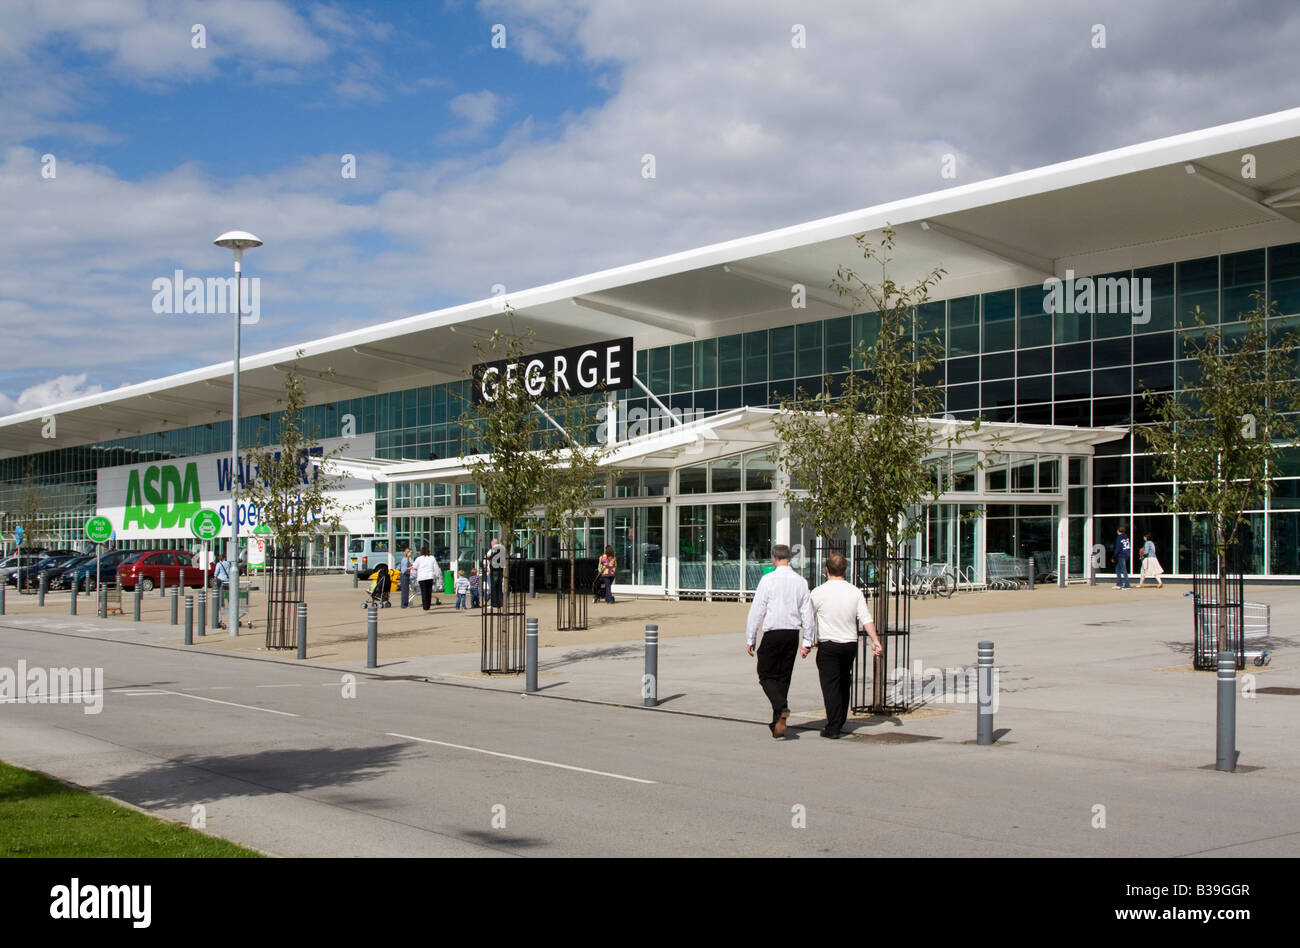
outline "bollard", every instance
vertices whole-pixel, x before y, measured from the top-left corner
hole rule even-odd
[[[206,635],[206,589],[199,589],[197,596],[197,614],[195,626],[198,635],[202,637]]]
[[[185,574],[186,570],[183,566],[180,572],[179,588],[182,590],[186,589]]]
[[[993,731],[994,713],[993,695],[994,683],[994,643],[990,641],[980,641],[978,645],[977,672],[977,745],[990,745],[994,743]]]
[[[171,593],[170,610],[170,623],[173,627],[178,624],[178,613],[179,591],[180,587],[172,587]]]
[[[307,605],[304,601],[297,604],[297,658],[304,661],[307,657],[306,645],[307,641]]]
[[[5,615],[5,592],[6,584],[2,581],[0,581],[0,616]]]
[[[529,616],[526,620],[526,647],[525,652],[526,674],[526,684],[525,693],[536,693],[538,689],[538,618]]]
[[[358,571],[354,568],[352,572],[352,585],[354,589],[358,587]]]
[[[45,599],[48,588],[48,575],[46,571],[42,571],[39,576],[38,585],[38,606],[44,607]]]
[[[186,645],[193,645],[194,613],[194,597],[186,594],[185,599],[185,636],[184,640]]]
[[[77,616],[77,607],[78,591],[77,586],[74,582],[71,589],[70,604],[70,615]]]
[[[214,631],[220,628],[220,624],[223,605],[222,598],[222,585],[214,583],[210,599],[211,626]]]
[[[1027,586],[1029,591],[1035,590],[1035,573],[1036,571],[1032,551],[1030,551],[1027,561],[1027,569],[1028,581]]]
[[[372,603],[367,607],[367,668],[377,668],[377,641],[378,609],[377,605]]]
[[[97,589],[97,616],[102,619],[107,619],[107,588],[100,585]]]
[[[535,567],[529,567],[529,598],[536,599],[537,595],[535,588]]]
[[[166,572],[160,572],[160,580],[158,588],[160,593],[159,598],[166,598]]]
[[[1058,586],[1064,589],[1067,585],[1067,564],[1065,556],[1060,556],[1058,564]]]
[[[1235,734],[1235,712],[1237,660],[1234,652],[1225,650],[1218,653],[1217,702],[1217,740],[1216,771],[1235,772],[1236,763]]]
[[[643,702],[645,707],[657,707],[657,685],[658,681],[657,670],[658,636],[658,624],[646,624],[645,629],[645,672],[643,678]]]
[[[141,618],[141,609],[143,590],[142,585],[137,583],[134,590],[133,601],[133,620],[138,623]]]

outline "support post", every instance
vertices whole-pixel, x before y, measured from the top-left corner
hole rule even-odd
[[[193,596],[185,595],[185,602],[184,641],[186,646],[193,645],[194,617],[195,605]]]
[[[306,602],[299,602],[297,605],[297,658],[304,661],[307,657],[307,606]]]
[[[994,642],[981,640],[978,644],[977,671],[977,745],[990,745],[994,743],[994,678]]]
[[[77,616],[77,601],[78,595],[77,584],[72,585],[70,599],[70,615]]]
[[[178,619],[178,613],[179,593],[180,587],[172,587],[171,593],[170,610],[170,624],[173,626],[177,625]]]
[[[207,597],[206,588],[199,590],[197,594],[197,613],[195,626],[197,633],[200,637],[206,636],[206,623]]]
[[[529,599],[537,599],[537,594],[535,590],[535,568],[530,566],[529,571]]]
[[[141,618],[141,609],[143,590],[142,585],[138,580],[133,592],[133,621],[139,622]]]
[[[165,598],[167,585],[166,582],[166,574],[165,570],[160,573],[159,592],[159,598]]]
[[[539,620],[535,617],[527,617],[526,622],[526,640],[525,644],[526,684],[525,692],[529,694],[536,693],[538,689],[538,628]]]
[[[1237,754],[1235,746],[1235,735],[1236,681],[1237,659],[1234,651],[1224,650],[1218,652],[1217,669],[1217,739],[1216,770],[1227,772],[1235,771]]]
[[[367,668],[377,668],[377,639],[378,609],[377,605],[372,603],[367,607]]]
[[[642,686],[644,707],[657,707],[658,677],[657,671],[658,663],[658,624],[646,624],[645,629],[645,649],[644,672]]]
[[[1058,562],[1057,583],[1059,588],[1064,588],[1068,585],[1067,580],[1067,560],[1065,556],[1060,556]]]
[[[1029,550],[1027,560],[1028,590],[1032,592],[1035,588],[1035,575],[1036,569],[1032,550]]]
[[[43,607],[45,603],[45,599],[48,586],[48,576],[46,571],[42,571],[39,575],[38,582],[38,606]]]

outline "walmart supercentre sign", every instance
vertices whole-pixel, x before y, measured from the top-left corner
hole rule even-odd
[[[221,520],[222,536],[229,533],[231,518],[229,496],[232,477],[238,477],[241,489],[258,475],[246,456],[240,456],[238,470],[233,470],[229,453],[223,453],[101,469],[97,473],[97,513],[110,519],[119,539],[192,539],[191,520],[202,509],[216,510]],[[368,480],[350,479],[344,481],[342,489],[332,494],[339,506],[361,505],[341,516],[343,528],[350,533],[373,533],[373,487]],[[323,439],[318,453],[327,453],[346,442],[348,456],[370,457],[374,455],[374,435],[370,434],[341,439]],[[261,523],[261,510],[241,497],[237,513],[240,536],[251,535]],[[304,483],[312,476],[313,467],[304,459],[300,473]],[[313,510],[308,519],[317,519]]]

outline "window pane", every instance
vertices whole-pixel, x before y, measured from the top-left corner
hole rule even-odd
[[[980,300],[978,296],[969,296],[948,301],[948,356],[977,354],[979,350],[979,310]]]
[[[693,370],[693,345],[689,342],[672,346],[672,391],[675,393],[691,391],[694,387]]]
[[[1279,314],[1286,315],[1300,313],[1300,242],[1269,248],[1268,253],[1268,261],[1269,299],[1277,304]]]
[[[744,333],[744,383],[751,383],[767,382],[768,369],[768,334],[766,330]],[[756,404],[763,404],[764,399]]]
[[[738,334],[719,338],[718,343],[718,386],[740,385],[743,379],[742,337]]]
[[[668,393],[670,382],[670,368],[671,362],[670,347],[664,346],[649,350],[648,354],[649,372],[649,379],[647,383],[652,391],[657,395]]]
[[[745,490],[769,490],[773,488],[775,477],[776,465],[765,449],[745,455]]]
[[[1052,341],[1052,319],[1050,313],[1044,306],[1044,302],[1048,295],[1039,284],[1018,289],[1019,319],[1019,346],[1023,348],[1037,346],[1050,345]]]
[[[851,352],[852,317],[846,316],[825,321],[825,371],[834,373],[848,368]]]
[[[1218,295],[1219,263],[1217,256],[1196,259],[1177,263],[1177,317],[1180,326],[1195,326],[1194,312],[1197,306],[1204,312],[1207,323],[1216,323],[1219,317]]]
[[[741,460],[739,456],[714,460],[710,465],[712,479],[711,490],[716,493],[723,492],[735,492],[741,490]]]
[[[684,494],[707,493],[707,466],[701,465],[680,469],[678,473],[679,477],[678,494]]]
[[[1014,290],[1006,290],[983,295],[983,351],[987,352],[1014,349],[1016,344],[1015,328],[1016,310],[1016,295]]]
[[[1015,352],[1005,352],[983,356],[981,362],[982,379],[987,380],[1009,378],[1015,375]]]
[[[936,340],[938,354],[946,353],[946,304],[942,301],[933,301],[919,306],[916,311],[917,337],[928,336]]]
[[[1097,276],[1094,280],[1094,338],[1110,338],[1129,335],[1131,331],[1133,312],[1132,308],[1130,271],[1118,271]]]
[[[768,342],[770,354],[770,373],[767,377],[768,380],[788,379],[794,377],[794,347],[795,335],[793,326],[770,329]],[[760,380],[748,378],[748,364],[746,382]]]
[[[694,353],[695,365],[694,372],[696,388],[701,389],[715,388],[718,383],[718,339],[708,339],[694,342]]]
[[[1167,331],[1174,327],[1174,264],[1157,266],[1134,270],[1134,275],[1139,281],[1141,299],[1146,308],[1147,322],[1134,321],[1134,332],[1138,334]],[[1149,292],[1146,283],[1150,279]]]
[[[1222,257],[1222,302],[1223,322],[1241,320],[1254,308],[1253,293],[1263,291],[1265,287],[1265,251],[1261,249],[1238,253],[1226,254]]]
[[[797,326],[797,356],[796,375],[801,377],[816,376],[823,372],[822,357],[823,334],[821,321],[817,321]]]

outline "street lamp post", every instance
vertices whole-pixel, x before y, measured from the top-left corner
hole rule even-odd
[[[239,394],[240,342],[242,315],[242,258],[244,250],[262,246],[262,241],[250,233],[242,231],[230,231],[219,236],[213,244],[234,251],[234,270],[236,282],[236,319],[234,323],[234,354],[232,366],[231,466],[231,538],[229,542],[227,561],[229,570],[228,635],[237,636],[239,601],[238,529],[239,447]],[[220,606],[214,602],[214,611]]]

